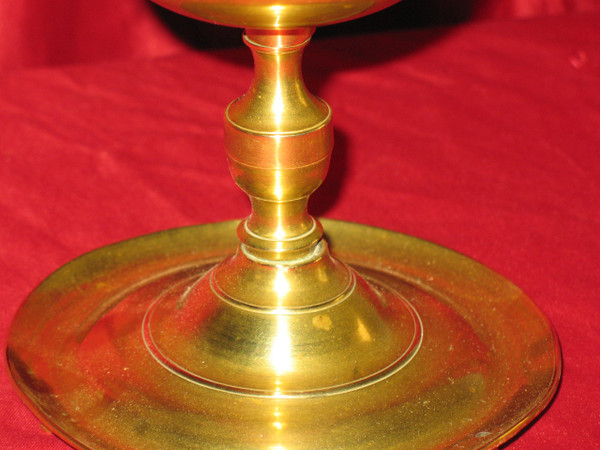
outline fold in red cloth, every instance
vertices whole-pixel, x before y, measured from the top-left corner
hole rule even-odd
[[[305,67],[309,88],[332,104],[337,133],[330,176],[311,201],[312,213],[375,225],[423,237],[462,252],[490,266],[523,288],[552,320],[562,341],[565,369],[561,390],[546,414],[510,445],[516,449],[595,448],[600,442],[599,345],[600,308],[597,297],[600,275],[598,270],[600,207],[600,14],[593,13],[520,21],[487,21],[449,28],[375,34],[317,41],[306,50]],[[250,52],[241,49],[188,53],[161,59],[6,72],[0,78],[0,287],[0,336],[7,337],[10,320],[29,291],[55,268],[86,251],[122,239],[170,227],[235,218],[248,213],[247,199],[230,180],[222,147],[222,116],[225,105],[245,91],[251,78]],[[6,373],[0,373],[0,448],[66,448],[65,444],[44,431],[13,390]]]
[[[31,1],[0,1],[0,69],[8,69],[112,59],[159,56],[179,51],[185,47],[163,24],[152,8],[149,0],[106,0],[93,2],[66,0],[35,0]]]

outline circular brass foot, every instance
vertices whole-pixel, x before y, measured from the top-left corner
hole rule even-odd
[[[299,308],[251,306],[226,296],[215,284],[214,280],[218,267],[206,273],[196,274],[165,290],[149,308],[143,321],[143,333],[146,346],[157,361],[177,375],[206,387],[241,395],[283,397],[303,397],[344,393],[376,382],[393,374],[410,361],[419,348],[422,340],[421,320],[413,307],[398,293],[381,283],[373,282],[372,286],[347,267],[349,282],[342,292],[325,303]],[[276,278],[285,269],[269,267]]]
[[[440,448],[454,445],[466,448],[494,447],[510,438],[545,408],[558,386],[561,358],[555,333],[542,314],[518,288],[485,267],[457,253],[411,237],[361,225],[324,220],[333,255],[348,263],[361,277],[337,265],[351,280],[335,300],[291,309],[236,303],[215,286],[216,263],[235,253],[238,243],[233,222],[170,230],[102,248],[77,259],[55,272],[32,293],[17,315],[8,342],[8,361],[11,374],[25,401],[47,427],[77,448]]]

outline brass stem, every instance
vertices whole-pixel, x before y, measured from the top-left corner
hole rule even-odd
[[[330,108],[326,103],[310,94],[305,87],[301,71],[302,53],[313,32],[314,28],[301,28],[292,30],[247,30],[243,39],[253,52],[255,64],[255,76],[247,94],[228,105],[225,117],[225,140],[232,175],[238,185],[251,199],[252,213],[238,228],[242,252],[250,259],[265,264],[295,266],[305,264],[321,257],[326,247],[320,243],[323,229],[307,212],[306,207],[309,195],[315,191],[325,178],[333,144]]]

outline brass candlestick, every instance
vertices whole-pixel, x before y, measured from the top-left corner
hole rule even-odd
[[[248,93],[230,104],[225,113],[225,143],[233,179],[251,198],[252,213],[236,227],[230,222],[168,231],[131,240],[92,252],[58,270],[31,294],[15,320],[7,348],[11,374],[29,406],[56,433],[74,446],[97,448],[248,448],[443,447],[457,444],[476,448],[499,445],[517,432],[546,406],[556,389],[561,369],[557,340],[547,321],[529,300],[509,282],[468,258],[419,240],[388,231],[342,222],[326,221],[336,258],[330,253],[321,224],[306,212],[307,201],[326,176],[333,144],[330,107],[307,91],[301,75],[301,55],[316,26],[363,16],[395,2],[391,1],[350,2],[332,1],[210,3],[202,1],[159,0],[162,5],[189,16],[246,29],[244,39],[254,55],[255,76]]]

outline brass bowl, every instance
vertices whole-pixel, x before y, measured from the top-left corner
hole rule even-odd
[[[399,1],[397,0],[336,0],[332,1],[314,0],[299,0],[295,1],[285,0],[275,3],[270,0],[233,0],[225,2],[198,0],[152,0],[173,11],[189,17],[221,25],[246,28],[273,29],[279,30],[326,25],[346,21],[367,15],[383,9]]]

